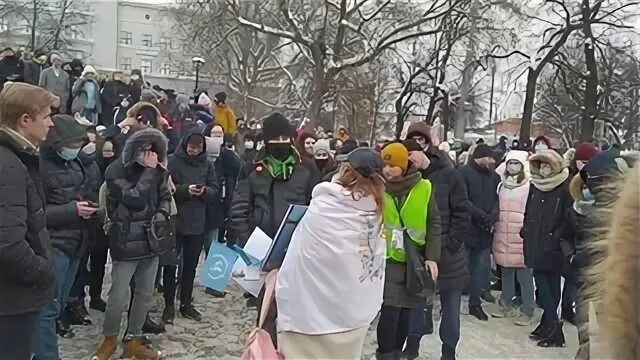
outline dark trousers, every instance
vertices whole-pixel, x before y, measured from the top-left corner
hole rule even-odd
[[[590,346],[589,323],[589,309],[590,303],[588,300],[585,287],[586,283],[580,279],[576,285],[577,290],[577,294],[575,310],[576,314],[575,321],[576,319],[576,326],[578,330],[578,343],[579,347],[578,354],[582,355],[581,360],[590,358]]]
[[[69,295],[70,302],[74,299],[80,299],[84,300],[85,294],[85,287],[88,283],[89,279],[89,273],[87,265],[88,265],[89,255],[85,254],[80,260],[77,272],[72,286]],[[65,306],[67,304],[62,304],[61,306]]]
[[[179,253],[182,253],[182,269],[180,283],[180,301],[181,305],[191,304],[195,277],[199,258],[201,252],[203,247],[205,237],[204,233],[199,235],[176,235],[176,248]],[[163,280],[165,304],[173,306],[175,304],[176,290],[176,266],[167,266],[163,268]]]
[[[377,330],[378,353],[385,354],[391,353],[395,351],[402,351],[405,342],[409,331],[409,325],[411,309],[388,306],[383,305],[380,314]]]
[[[577,293],[577,285],[573,276],[569,277],[565,277],[565,280],[562,292],[562,309],[573,309],[574,305],[576,301]]]
[[[542,318],[542,321],[548,324],[557,322],[559,320],[557,311],[561,298],[561,275],[559,271],[558,272],[545,270],[534,270],[534,277],[540,302],[544,311]]]
[[[108,243],[104,231],[97,231],[97,241],[91,252],[89,271],[89,295],[93,298],[101,298],[106,265],[108,254]]]
[[[446,360],[455,359],[456,348],[460,338],[460,310],[461,306],[462,290],[440,291],[441,311],[441,317],[439,333],[442,343],[442,350],[441,359]]]
[[[32,312],[18,315],[0,315],[0,360],[30,360],[36,349],[36,337],[38,333],[38,329],[40,318],[40,312]]]
[[[472,248],[469,252],[469,271],[471,277],[469,287],[469,306],[477,306],[481,305],[481,297],[482,291],[488,289],[490,285],[491,263],[490,252],[490,248],[477,250]]]

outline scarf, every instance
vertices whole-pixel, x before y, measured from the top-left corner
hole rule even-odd
[[[525,177],[522,182],[518,182],[518,179],[519,175],[512,176],[510,175],[503,178],[502,184],[505,188],[509,189],[513,189],[518,187],[526,183],[527,179]]]
[[[291,176],[293,172],[294,165],[296,164],[296,158],[292,155],[283,161],[281,161],[271,156],[267,156],[263,161],[264,164],[273,178],[281,178],[284,180],[288,180]]]
[[[87,102],[85,106],[86,109],[93,109],[96,107],[95,94],[96,90],[96,86],[94,82],[89,80],[86,80],[83,86],[83,89],[87,95]]]
[[[422,179],[420,172],[418,172],[416,168],[412,166],[402,180],[398,181],[390,182],[388,181],[386,184],[386,191],[391,195],[396,198],[400,199],[404,199],[418,182]]]
[[[562,171],[554,175],[544,178],[543,178],[538,174],[532,173],[531,183],[538,189],[543,192],[548,192],[554,189],[567,180],[569,176],[569,172],[568,168],[564,168]]]

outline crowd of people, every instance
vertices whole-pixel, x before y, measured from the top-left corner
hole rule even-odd
[[[599,212],[617,201],[619,189],[607,186],[633,169],[634,156],[621,154],[616,146],[603,150],[585,142],[561,155],[545,137],[538,137],[530,146],[502,141],[497,145],[475,144],[462,154],[449,151],[424,121],[410,124],[406,138],[371,146],[354,138],[346,128],[308,132],[278,113],[245,124],[236,117],[223,91],[210,99],[206,91],[191,97],[149,88],[138,73],[128,79],[120,72],[101,85],[92,66],[72,63],[68,74],[59,55],[35,56],[41,71],[35,76],[36,67],[22,63],[23,74],[4,83],[0,101],[0,290],[0,359],[59,360],[58,337],[74,337],[73,327],[91,324],[86,306],[104,313],[103,338],[96,346],[96,360],[111,360],[121,342],[124,358],[151,360],[160,357],[145,334],[161,333],[179,315],[195,322],[204,320],[193,302],[194,279],[201,257],[207,255],[213,242],[243,246],[257,227],[273,239],[291,203],[309,207],[292,237],[289,249],[275,281],[275,296],[248,297],[247,305],[257,305],[263,313],[263,326],[282,355],[290,359],[361,358],[365,335],[377,317],[377,360],[417,359],[422,337],[434,332],[433,305],[436,294],[441,304],[440,338],[442,360],[455,359],[460,335],[460,312],[463,294],[468,294],[469,313],[482,322],[494,317],[512,319],[515,326],[534,327],[529,337],[541,347],[565,347],[562,318],[580,327],[577,359],[589,359],[589,309],[593,301],[586,270],[603,259],[605,255],[590,250]],[[165,303],[160,321],[148,316],[155,291],[162,291]],[[112,259],[110,288],[105,298],[103,281],[108,256]],[[482,302],[496,302],[498,310],[487,315]],[[206,288],[206,294],[223,298],[226,293]],[[533,315],[537,305],[544,310],[539,322]],[[13,59],[10,49],[4,51],[0,70],[6,59]],[[502,291],[497,300],[491,292],[497,285]],[[124,310],[128,310],[126,326],[121,323]]]

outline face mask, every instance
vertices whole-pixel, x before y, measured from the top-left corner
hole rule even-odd
[[[536,144],[535,148],[535,152],[537,153],[546,150],[550,149],[549,148],[545,143],[541,142],[541,143]]]
[[[139,79],[139,76],[137,75],[132,75],[130,78],[135,81]]]
[[[292,148],[290,143],[268,143],[266,146],[268,154],[274,158],[281,161],[286,160],[290,156],[292,152]]]
[[[84,147],[83,147],[82,151],[86,154],[90,155],[94,154],[96,150],[96,146],[95,143],[91,142]]]
[[[518,162],[519,163],[508,163],[506,167],[507,174],[512,175],[518,175],[522,170],[523,166],[522,164]]]
[[[135,163],[136,162],[142,166],[144,166],[144,163],[145,153],[141,151],[136,155]]]
[[[583,195],[584,201],[593,201],[594,199],[594,197],[592,193],[591,193],[589,189],[585,188],[584,190],[583,188]]]
[[[254,142],[252,141],[245,141],[244,145],[245,149],[250,150],[252,150],[254,147]]]
[[[540,165],[540,169],[539,171],[540,175],[544,178],[551,176],[553,171],[552,167],[548,164],[543,163],[543,164]]]
[[[62,159],[66,161],[70,161],[76,159],[80,151],[80,149],[74,149],[63,147],[58,150],[58,154]]]
[[[262,149],[264,146],[264,142],[262,141],[258,141],[256,145],[256,150],[258,150],[258,151]]]
[[[324,169],[324,168],[327,164],[329,160],[330,159],[315,159],[315,162],[317,166],[320,170]]]

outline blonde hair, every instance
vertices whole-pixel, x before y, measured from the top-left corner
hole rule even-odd
[[[47,108],[59,106],[59,98],[50,92],[40,87],[25,83],[5,83],[0,95],[0,126],[8,127],[14,130],[21,115],[27,114],[34,117]]]
[[[358,173],[349,163],[342,163],[342,164],[337,175],[337,182],[350,191],[354,200],[358,200],[364,197],[371,196],[374,198],[377,208],[376,213],[381,216],[384,206],[384,194],[385,190],[384,179],[381,175],[375,174],[370,177],[365,177]]]

